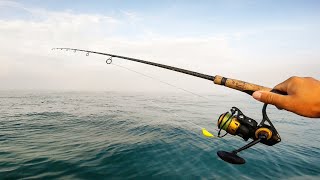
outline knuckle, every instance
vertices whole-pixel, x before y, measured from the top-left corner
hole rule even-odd
[[[312,77],[305,77],[306,80],[316,80]]]
[[[289,78],[290,82],[292,83],[296,83],[300,82],[302,78],[301,77],[293,76]]]
[[[292,80],[296,80],[300,78],[297,76],[292,76],[288,79]]]
[[[292,76],[288,79],[291,80],[298,78],[297,76]]]

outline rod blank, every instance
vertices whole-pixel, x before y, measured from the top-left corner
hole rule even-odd
[[[112,54],[99,52],[80,49],[68,48],[53,48],[52,50],[58,49],[63,50],[73,50],[74,52],[78,51],[82,52],[86,52],[86,56],[89,56],[90,53],[108,56],[127,60],[145,64],[174,71],[186,74],[200,78],[212,81],[216,84],[228,87],[248,94],[251,95],[256,91],[262,90],[263,91],[271,91],[272,89],[270,88],[239,80],[223,77],[218,75],[214,76],[200,73],[180,68],[172,66],[162,64],[144,60],[130,57],[123,56]]]

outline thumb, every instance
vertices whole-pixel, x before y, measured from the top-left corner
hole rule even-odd
[[[255,91],[252,96],[257,100],[265,103],[274,105],[278,107],[279,108],[284,108],[284,107],[287,103],[286,104],[287,99],[286,96],[281,95],[274,93],[266,91]]]

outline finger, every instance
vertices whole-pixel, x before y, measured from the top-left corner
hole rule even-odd
[[[288,105],[288,98],[290,97],[281,95],[275,93],[264,91],[257,91],[253,93],[253,98],[255,98],[257,100],[265,103],[274,105],[281,109],[281,108],[286,109],[286,108]]]

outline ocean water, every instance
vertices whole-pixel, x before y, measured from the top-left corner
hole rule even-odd
[[[239,154],[248,162],[244,165],[235,165],[229,164],[219,159],[215,153],[219,150],[233,150],[247,143],[239,137],[230,135],[222,139],[216,138],[207,138],[202,136],[200,126],[217,135],[216,121],[220,114],[226,112],[233,106],[240,108],[244,114],[260,121],[262,104],[241,93],[229,96],[205,95],[205,98],[195,97],[187,94],[153,93],[79,92],[63,92],[1,91],[0,96],[0,179],[111,179],[171,179],[316,179],[320,179],[320,119],[314,119],[304,118],[285,111],[280,111],[273,107],[268,108],[269,116],[280,134],[282,142],[271,147],[259,144]]]

